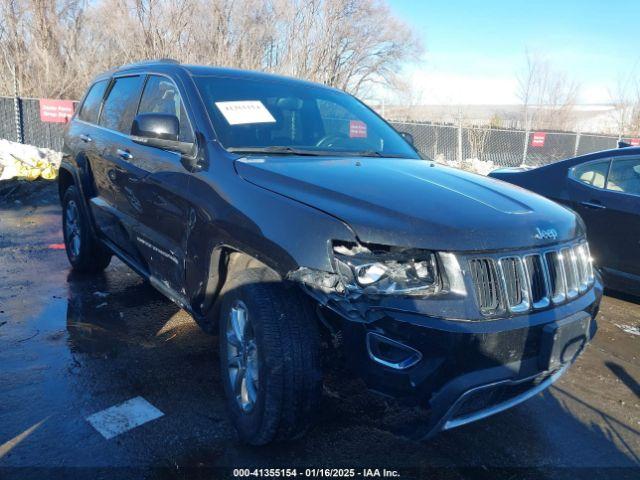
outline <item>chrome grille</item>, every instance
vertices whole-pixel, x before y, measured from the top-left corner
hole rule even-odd
[[[516,313],[545,308],[552,304],[558,304],[575,298],[588,290],[595,280],[587,241],[569,246],[565,246],[538,254],[513,255],[504,257],[489,256],[470,259],[470,270],[478,302],[483,315],[495,315],[506,311]]]

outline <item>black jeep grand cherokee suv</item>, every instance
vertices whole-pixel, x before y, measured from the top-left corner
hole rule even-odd
[[[441,166],[421,157],[401,134],[354,97],[325,86],[271,75],[158,61],[126,66],[96,78],[67,129],[59,184],[66,251],[74,270],[101,272],[114,254],[189,313],[207,332],[219,328],[221,375],[232,419],[244,442],[261,444],[302,434],[317,407],[321,389],[318,329],[325,328],[341,340],[347,360],[373,390],[418,402],[432,412],[423,432],[430,434],[477,420],[519,403],[552,384],[566,369],[593,336],[602,287],[592,267],[583,224],[574,213],[537,195],[499,181]]]

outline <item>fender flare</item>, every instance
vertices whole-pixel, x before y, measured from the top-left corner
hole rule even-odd
[[[192,306],[192,315],[201,328],[208,333],[215,331],[218,318],[219,303],[229,274],[230,260],[235,253],[246,257],[249,262],[257,262],[255,266],[259,266],[269,270],[280,279],[284,280],[283,275],[271,264],[270,259],[264,259],[266,261],[228,244],[221,243],[211,246],[207,261],[209,265],[204,287],[204,295],[197,299],[198,306],[194,305],[196,298],[191,298]]]
[[[78,190],[82,200],[80,203],[80,207],[88,219],[92,233],[98,238],[93,215],[89,206],[86,194],[87,189],[85,184],[87,180],[82,181],[83,177],[76,166],[75,166],[67,160],[63,159],[59,168],[59,171],[63,171],[70,175],[72,178],[72,183]],[[58,173],[58,187],[60,202],[62,202],[63,196],[66,189],[62,190],[61,177],[60,172]]]

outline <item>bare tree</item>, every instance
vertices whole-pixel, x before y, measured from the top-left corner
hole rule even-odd
[[[572,113],[575,107],[579,93],[579,84],[567,78],[565,73],[555,69],[550,62],[536,55],[526,52],[526,66],[522,73],[518,75],[518,88],[517,95],[522,104],[522,120],[524,124],[524,128],[528,130],[532,128],[566,130],[571,129]]]
[[[6,94],[12,91],[12,70],[17,65],[21,95],[79,97],[92,77],[100,72],[118,65],[145,59],[171,57],[180,61],[276,72],[317,81],[362,95],[376,85],[397,86],[401,80],[398,70],[402,63],[419,55],[421,46],[411,29],[392,15],[386,3],[379,0],[38,0],[0,0],[0,52],[7,68],[0,70],[0,91]]]
[[[0,26],[0,50],[3,62],[7,68],[0,75],[0,88],[5,92],[13,90],[7,87],[13,81],[8,73],[15,69],[20,91],[28,95],[46,91],[50,96],[60,96],[81,87],[81,80],[77,74],[77,69],[81,62],[78,59],[81,49],[79,42],[79,32],[82,27],[86,5],[85,0],[1,0],[0,5],[2,19]]]
[[[640,83],[636,78],[637,64],[627,75],[620,75],[616,84],[615,89],[609,91],[610,101],[613,107],[612,114],[616,127],[616,133],[621,137],[628,135],[636,135],[640,134]]]

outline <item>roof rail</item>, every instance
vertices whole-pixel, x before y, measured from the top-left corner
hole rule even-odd
[[[625,148],[632,147],[633,145],[629,143],[622,141],[618,141],[618,148]]]
[[[181,63],[177,60],[170,58],[161,58],[159,59],[148,59],[135,62],[121,66],[120,69],[124,68],[128,68],[136,66],[150,65],[155,64],[175,64],[177,65]]]

